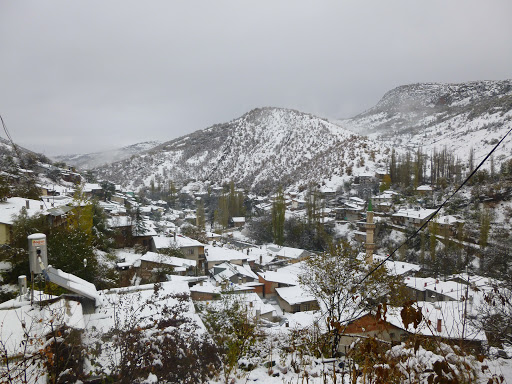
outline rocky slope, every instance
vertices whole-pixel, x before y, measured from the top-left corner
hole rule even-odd
[[[476,160],[483,158],[506,132],[512,128],[512,79],[502,81],[481,81],[458,84],[440,84],[430,83],[409,85],[398,87],[386,93],[376,106],[351,119],[337,122],[345,128],[395,146],[414,148],[421,147],[427,154],[444,148],[462,159],[467,159],[472,147]],[[510,156],[512,149],[511,139],[507,139],[496,152],[495,159],[498,163]]]

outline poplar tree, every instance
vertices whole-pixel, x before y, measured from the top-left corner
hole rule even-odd
[[[275,198],[272,208],[272,230],[274,242],[279,245],[282,245],[284,242],[284,234],[285,212],[286,208],[283,194],[281,186],[279,189]]]
[[[205,213],[204,204],[202,200],[202,199],[198,200],[197,199],[196,218],[196,223],[199,228],[204,230],[205,228]]]

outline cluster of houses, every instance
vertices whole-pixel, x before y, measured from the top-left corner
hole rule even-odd
[[[175,233],[167,236],[153,236],[150,242],[150,251],[141,256],[128,252],[118,265],[128,277],[124,281],[149,283],[161,279],[188,283],[192,300],[199,302],[214,302],[227,294],[237,294],[248,300],[247,305],[253,308],[258,317],[277,326],[295,324],[294,316],[299,313],[321,313],[325,308],[299,281],[304,261],[316,254],[301,249],[268,245],[259,247],[209,233],[209,243],[203,243]],[[426,320],[418,330],[404,325],[400,316],[400,308],[390,308],[384,321],[371,311],[348,323],[340,349],[342,353],[352,342],[354,337],[373,335],[392,343],[400,342],[410,335],[420,333],[425,337],[439,337],[444,339],[463,340],[474,349],[483,350],[486,344],[486,334],[470,325],[470,319],[475,317],[479,307],[483,302],[483,295],[492,288],[487,279],[463,276],[453,276],[444,281],[438,279],[421,277],[421,267],[414,264],[389,260],[384,263],[390,273],[401,277],[406,287],[408,297],[417,301],[417,306]],[[364,240],[371,255],[369,262],[381,262],[386,256],[373,254],[373,213],[366,212],[367,220],[365,224]],[[400,212],[397,217],[418,217],[412,212]],[[173,256],[179,249],[180,257]],[[413,219],[410,225],[419,225]],[[369,256],[362,254],[363,259]]]
[[[182,292],[188,294],[192,303],[216,306],[225,295],[239,298],[260,322],[269,327],[283,329],[316,321],[326,308],[299,282],[305,260],[317,255],[306,250],[272,245],[259,246],[219,234],[207,232],[202,242],[181,234],[180,227],[185,223],[195,224],[197,219],[193,210],[170,210],[166,201],[155,201],[148,205],[141,205],[135,198],[134,193],[117,187],[107,202],[100,184],[85,184],[81,192],[89,198],[98,197],[102,206],[109,215],[108,225],[114,232],[118,270],[120,275],[120,288],[97,292],[91,284],[66,273],[61,276],[66,285],[77,287],[74,292],[78,295],[59,298],[39,296],[39,301],[45,301],[57,308],[68,308],[68,316],[63,319],[66,325],[86,331],[90,323],[97,328],[105,327],[105,333],[111,328],[111,317],[120,296],[149,295],[156,282],[170,292]],[[345,352],[356,337],[375,336],[386,342],[398,343],[412,334],[464,341],[476,349],[483,350],[487,339],[485,333],[473,327],[468,319],[475,317],[484,295],[491,288],[487,279],[467,276],[453,276],[444,281],[434,278],[420,277],[420,266],[388,259],[385,264],[389,272],[402,278],[409,296],[416,301],[415,308],[421,312],[425,320],[418,329],[402,322],[399,308],[389,308],[385,317],[381,317],[374,311],[368,311],[347,323],[339,352]],[[380,262],[386,257],[374,253],[374,220],[386,220],[397,228],[419,227],[432,216],[435,210],[423,208],[399,209],[393,207],[399,199],[398,193],[390,191],[372,197],[373,207],[368,210],[367,201],[357,197],[339,197],[334,190],[320,187],[321,217],[324,225],[332,225],[339,221],[359,224],[355,237],[366,245],[366,254],[360,255],[370,263]],[[71,187],[42,186],[42,197],[39,201],[12,197],[0,203],[0,245],[8,243],[14,216],[24,208],[29,215],[42,214],[54,225],[62,224],[73,207],[71,203]],[[29,299],[21,286],[19,297],[0,305],[0,324],[25,318],[35,300]],[[288,215],[303,211],[307,203],[296,193],[288,193],[285,197]],[[26,336],[21,325],[0,329],[4,340],[12,340],[14,344]],[[461,221],[452,215],[436,219],[442,230],[454,234]],[[271,210],[272,199],[255,199],[255,212]],[[243,229],[246,218],[231,219],[235,233]],[[359,177],[358,182],[365,188],[371,188],[372,179]],[[134,218],[127,213],[138,210],[140,217]],[[189,311],[196,317],[194,306],[190,305]],[[39,311],[43,319],[50,314]],[[152,220],[155,214],[159,220]]]

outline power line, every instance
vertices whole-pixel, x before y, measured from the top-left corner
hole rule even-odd
[[[511,127],[507,132],[502,138],[485,157],[457,189],[453,192],[419,228],[390,253],[387,257],[378,264],[359,281],[355,284],[354,288],[360,285],[369,277],[374,273],[383,265],[404,245],[411,240],[427,226],[429,222],[433,219],[452,197],[459,192],[462,187],[469,181],[482,166],[485,162],[494,152],[498,147],[512,131]],[[320,317],[311,324],[311,326],[317,325],[323,317],[327,314],[327,310],[320,314]],[[355,320],[356,318],[352,317],[343,321],[345,322]],[[341,302],[341,299],[337,304],[338,306]]]
[[[4,131],[11,144],[21,162],[22,160],[22,159],[18,150],[18,149],[13,140],[1,115],[0,113],[0,120],[2,124]]]
[[[368,277],[372,274],[387,261],[404,245],[411,240],[428,225],[428,224],[439,212],[454,195],[458,193],[463,186],[467,183],[482,166],[485,162],[494,152],[507,136],[512,132],[512,128],[507,131],[507,132],[502,138],[485,157],[457,189],[449,196],[423,224],[422,226],[411,235],[388,255],[386,258],[375,267],[360,281],[355,285],[357,286],[364,282]]]

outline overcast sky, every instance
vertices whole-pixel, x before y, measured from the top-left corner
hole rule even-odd
[[[212,1],[145,1],[71,0],[33,1],[0,1],[0,112],[15,142],[32,150],[48,155],[93,152],[150,140],[167,140],[236,118],[256,107],[271,106],[292,108],[330,118],[351,117],[374,105],[389,90],[396,86],[416,82],[460,82],[474,80],[500,80],[512,78],[512,1],[433,0],[423,1],[320,1],[302,0]]]

